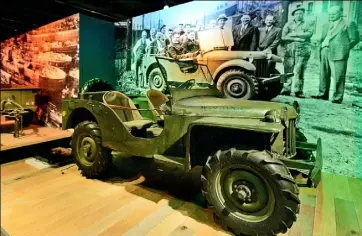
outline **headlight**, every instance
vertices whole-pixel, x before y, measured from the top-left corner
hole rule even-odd
[[[286,121],[288,117],[288,111],[287,107],[283,107],[281,110],[280,117],[281,121],[286,122]]]
[[[266,57],[269,61],[271,59],[272,55],[272,53],[270,49],[266,50]]]
[[[293,107],[296,111],[297,114],[296,123],[298,123],[300,118],[300,107],[298,102],[296,101],[293,102]]]
[[[250,63],[252,63],[254,58],[253,59],[253,55],[251,54],[249,54],[248,59]]]
[[[280,117],[277,110],[271,110],[267,112],[266,112],[264,120],[266,122],[280,122]]]

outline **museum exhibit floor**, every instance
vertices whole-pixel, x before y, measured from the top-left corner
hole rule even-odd
[[[0,141],[1,141],[1,146],[0,150],[5,151],[13,149],[20,148],[37,144],[48,142],[69,138],[72,134],[72,130],[64,130],[46,127],[43,127],[35,125],[31,125],[23,130],[24,134],[17,138],[14,137],[12,133],[2,133]]]
[[[140,165],[142,161],[125,159],[121,161],[127,169],[122,170],[122,177],[114,175],[102,180],[93,180],[82,177],[74,164],[53,168],[44,163],[32,158],[20,160],[1,165],[1,226],[10,236],[25,235],[126,235],[132,236],[149,235],[232,235],[222,230],[214,221],[211,212],[202,207],[202,201],[197,198],[198,176],[199,170],[195,170],[189,177],[183,179],[178,176],[182,171],[174,167],[168,169],[160,164],[153,165],[148,161]],[[302,202],[299,216],[297,221],[286,235],[306,236],[313,235],[337,236],[344,235],[362,235],[362,181],[357,179],[324,173],[322,182],[317,189],[301,188],[300,197]],[[130,170],[131,165],[137,166]],[[149,171],[143,174],[143,169]]]

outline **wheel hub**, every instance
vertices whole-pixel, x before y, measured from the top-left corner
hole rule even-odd
[[[268,206],[269,199],[269,195],[267,187],[264,183],[262,179],[248,171],[244,170],[229,170],[224,173],[222,179],[223,179],[222,190],[225,194],[226,199],[232,204],[239,210],[250,213],[257,212],[262,210]]]
[[[154,87],[158,88],[162,87],[163,81],[163,80],[160,75],[155,75],[152,79],[152,83]]]
[[[231,91],[235,93],[240,93],[242,89],[242,86],[239,84],[233,84],[231,87]]]
[[[234,193],[240,201],[247,202],[251,202],[252,193],[248,186],[244,185],[234,185]]]
[[[229,94],[233,97],[242,97],[246,95],[248,91],[245,81],[238,79],[234,78],[236,79],[231,79],[227,84],[226,89]]]
[[[88,137],[84,137],[81,142],[80,147],[80,154],[82,159],[86,162],[90,163],[94,162],[96,154],[96,144],[92,138]]]

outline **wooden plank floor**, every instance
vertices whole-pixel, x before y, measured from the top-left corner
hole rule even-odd
[[[2,133],[0,138],[1,144],[0,151],[3,151],[21,147],[28,146],[45,142],[57,140],[71,137],[72,132],[69,130],[64,130],[53,128],[36,126],[32,125],[24,129],[24,135],[17,138],[13,137],[13,134],[9,133]]]
[[[169,193],[169,188],[158,189],[150,188],[143,185],[148,178],[143,175],[127,179],[115,177],[104,180],[90,180],[81,176],[75,165],[59,168],[41,168],[28,160],[23,160],[1,165],[1,225],[11,236],[24,235],[100,235],[153,236],[170,235],[174,236],[205,235],[233,235],[229,232],[223,231],[214,221],[211,212],[189,200],[179,198],[177,194]],[[302,203],[298,219],[289,232],[283,235],[296,236],[333,236],[362,235],[362,181],[355,179],[324,173],[322,182],[317,189],[301,188],[300,196]]]

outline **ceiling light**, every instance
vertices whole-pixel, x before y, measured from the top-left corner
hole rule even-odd
[[[168,9],[170,7],[166,4],[164,7],[164,9]]]

